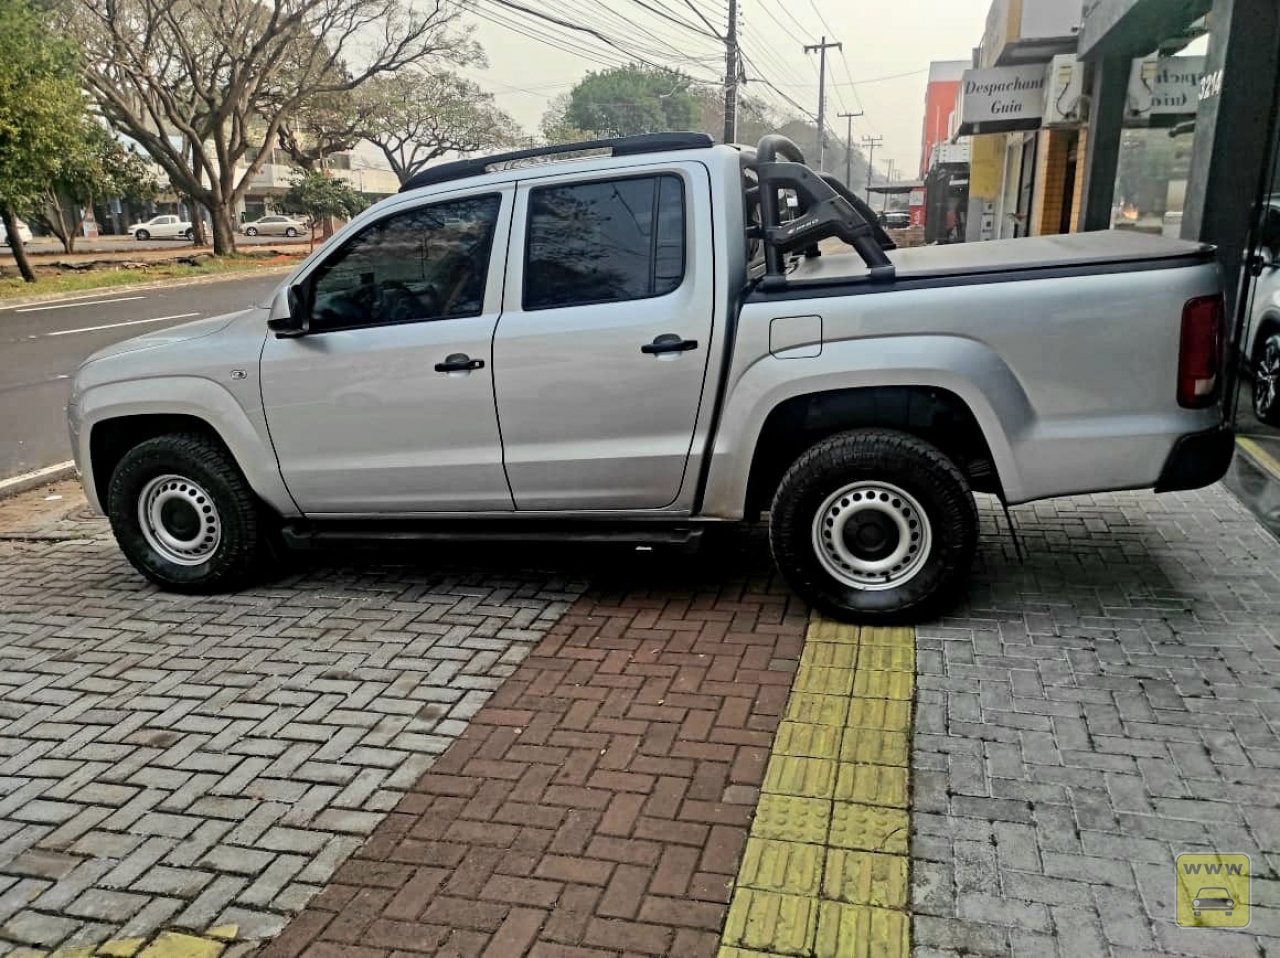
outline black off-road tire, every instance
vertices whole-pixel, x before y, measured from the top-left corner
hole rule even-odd
[[[143,575],[167,591],[196,594],[207,594],[231,591],[256,581],[272,548],[266,514],[229,452],[215,439],[195,433],[171,433],[147,440],[130,449],[116,466],[109,485],[106,509],[116,540],[128,560]],[[206,491],[218,510],[222,536],[215,551],[202,565],[186,566],[170,561],[146,542],[139,514],[139,498],[150,480],[170,473],[191,479]]]
[[[837,620],[862,624],[912,624],[932,618],[952,606],[963,591],[975,554],[978,535],[978,513],[967,479],[947,456],[933,445],[907,433],[870,428],[836,435],[816,444],[799,457],[784,476],[774,498],[770,520],[770,543],[775,563],[791,588],[813,607]],[[888,483],[915,498],[930,523],[930,551],[916,575],[894,588],[882,591],[858,588],[835,577],[821,561],[814,543],[814,523],[818,510],[843,487],[860,482]]]

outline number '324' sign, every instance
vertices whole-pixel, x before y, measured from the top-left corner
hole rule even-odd
[[[1205,74],[1200,83],[1199,101],[1203,101],[1217,97],[1221,94],[1224,74],[1223,68],[1216,71]]]

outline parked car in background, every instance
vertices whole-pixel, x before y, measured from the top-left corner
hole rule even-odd
[[[147,221],[131,225],[127,230],[139,241],[146,241],[152,239],[191,239],[193,235],[192,223],[176,215],[166,214],[153,217]]]
[[[24,245],[31,242],[33,238],[32,232],[27,224],[23,221],[19,219],[17,223],[19,238]],[[4,223],[0,221],[0,240],[6,245],[11,245]]]
[[[1280,193],[1268,198],[1259,237],[1261,247],[1257,259],[1249,265],[1258,279],[1250,306],[1249,322],[1240,340],[1241,353],[1237,358],[1251,383],[1253,408],[1256,418],[1265,425],[1280,426]]]
[[[305,222],[284,215],[268,215],[256,220],[242,223],[239,230],[246,236],[267,235],[281,235],[289,237],[297,237],[305,234],[308,228]]]
[[[881,225],[887,229],[905,229],[910,227],[910,214],[907,212],[895,211],[881,213],[878,218]]]

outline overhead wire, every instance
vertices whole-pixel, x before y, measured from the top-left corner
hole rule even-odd
[[[574,44],[565,38],[542,32],[537,27],[514,21],[509,18],[500,18],[489,13],[477,6],[472,11],[477,17],[510,31],[600,66],[613,67],[621,65],[621,60],[608,58],[597,51],[580,44]]]
[[[628,57],[656,69],[664,69],[661,65],[650,60],[624,45],[613,37],[589,23],[575,23],[552,14],[537,10],[515,0],[484,0],[484,2],[543,21],[566,30],[583,34]]]
[[[709,32],[677,16],[673,15],[663,8],[652,5],[644,0],[630,0],[635,4],[655,15],[705,37],[709,37],[715,40],[723,39],[713,32]]]

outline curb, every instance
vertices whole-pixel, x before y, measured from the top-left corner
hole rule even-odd
[[[1248,437],[1238,436],[1236,440],[1237,448],[1242,452],[1260,468],[1274,479],[1280,479],[1280,462],[1256,442]]]
[[[154,281],[150,283],[110,286],[67,293],[54,293],[25,297],[0,299],[0,312],[45,303],[61,302],[82,299],[88,300],[123,293],[155,289],[162,289],[211,284],[255,276],[284,275],[294,269],[298,263],[286,266],[255,268],[215,275]]]
[[[54,482],[74,477],[76,473],[74,461],[67,461],[0,481],[0,500],[11,497]]]

